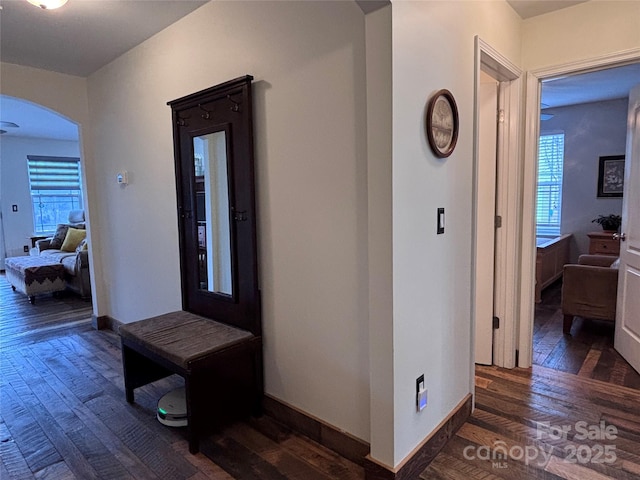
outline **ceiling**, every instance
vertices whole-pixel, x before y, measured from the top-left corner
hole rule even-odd
[[[589,0],[506,0],[522,19],[525,19],[563,9],[577,4],[584,3]]]
[[[39,9],[22,0],[0,0],[0,44],[0,60],[72,75],[87,76],[207,2],[198,0],[71,0],[60,9],[49,11]],[[623,69],[598,72],[548,81],[544,84],[542,101],[551,107],[625,97],[631,83],[637,83],[640,76],[640,64]],[[46,109],[0,95],[0,120],[16,122],[21,128],[3,128],[8,136],[20,136],[65,139],[77,139],[77,128],[73,123]],[[583,2],[565,0],[507,0],[523,19],[546,13]],[[355,0],[365,14],[389,4],[389,0]]]
[[[68,120],[56,113],[35,104],[4,95],[0,95],[0,120],[12,122],[18,125],[19,128],[3,126],[0,129],[7,131],[3,136],[11,136],[41,138],[78,141],[78,128],[76,124]]]
[[[207,2],[194,0],[71,0],[61,8],[54,10],[42,10],[23,0],[2,0],[0,15],[0,58],[4,62],[29,66],[83,77],[87,76]]]
[[[576,75],[566,76],[556,79],[544,81],[542,87],[541,103],[546,107],[559,107],[591,102],[626,98],[630,89],[634,86],[640,84],[640,62],[629,65]]]

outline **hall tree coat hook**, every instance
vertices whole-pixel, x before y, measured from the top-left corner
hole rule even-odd
[[[227,99],[231,101],[234,105],[231,107],[230,108],[231,111],[236,112],[240,112],[240,106],[241,102],[239,102],[233,99],[229,93],[227,96]]]
[[[204,112],[206,113],[201,114],[201,116],[203,119],[207,120],[211,119],[211,115],[213,112],[206,109],[200,104],[198,104],[198,108]]]
[[[183,117],[182,117],[179,115],[177,115],[177,119],[176,122],[178,126],[184,127],[190,125],[185,121],[190,118],[190,115]]]

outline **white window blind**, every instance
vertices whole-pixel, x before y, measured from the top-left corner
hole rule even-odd
[[[540,237],[554,237],[560,235],[561,221],[562,189],[563,175],[564,145],[564,133],[556,133],[558,134],[541,135],[539,141],[539,151],[536,214],[536,235]]]
[[[80,159],[75,157],[65,157],[37,156],[27,155],[29,179],[33,209],[34,233],[39,234],[54,232],[58,223],[67,223],[70,210],[82,209],[82,197]]]

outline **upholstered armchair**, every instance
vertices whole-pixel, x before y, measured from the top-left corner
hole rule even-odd
[[[584,318],[615,321],[618,277],[617,257],[600,255],[581,255],[577,264],[568,264],[564,266],[562,293],[562,311],[564,316],[563,333],[569,334],[571,329],[574,316],[579,316]]]

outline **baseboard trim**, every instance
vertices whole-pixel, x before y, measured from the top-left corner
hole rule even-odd
[[[363,466],[370,451],[370,444],[356,437],[302,411],[284,402],[269,395],[265,395],[263,402],[264,412],[271,417],[295,431],[307,436],[311,439],[359,465]]]
[[[99,330],[111,330],[118,333],[120,325],[123,323],[109,316],[98,316],[92,315],[92,325],[94,329]]]
[[[421,444],[416,447],[398,467],[392,469],[377,462],[368,455],[365,461],[365,480],[413,480],[419,477],[422,472],[433,460],[444,446],[467,420],[471,413],[472,405],[472,394],[468,394]]]

